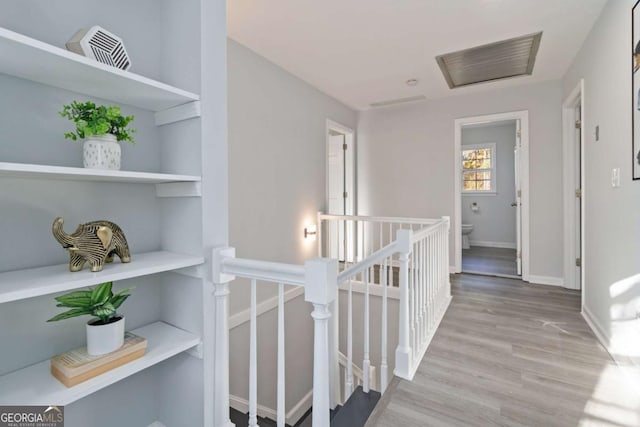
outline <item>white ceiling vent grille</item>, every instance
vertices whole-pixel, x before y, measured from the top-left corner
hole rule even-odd
[[[536,33],[480,46],[438,56],[436,59],[450,88],[456,88],[474,84],[532,74],[536,57],[543,32]]]
[[[78,31],[66,44],[68,50],[93,59],[101,63],[113,66],[120,69],[127,70],[131,67],[131,62],[121,39],[108,31],[98,26],[94,26],[87,30],[83,29]]]
[[[375,108],[400,104],[425,100],[427,98],[423,95],[418,95],[420,96],[415,96],[411,97],[394,99],[390,100],[383,101],[371,103],[370,106]]]

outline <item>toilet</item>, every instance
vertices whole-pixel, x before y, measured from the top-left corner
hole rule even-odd
[[[469,235],[473,230],[473,224],[462,224],[461,226],[462,238],[462,248],[465,249],[470,249],[469,236]]]

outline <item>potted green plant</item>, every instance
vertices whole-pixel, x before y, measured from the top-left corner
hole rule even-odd
[[[128,141],[135,145],[133,134],[136,129],[129,128],[129,124],[134,120],[135,116],[123,116],[119,106],[98,106],[94,103],[89,101],[82,103],[74,101],[70,104],[64,105],[60,115],[74,122],[76,131],[65,133],[65,138],[73,140],[84,139],[83,150],[83,162],[85,168],[110,169],[120,170],[121,160],[121,149],[119,142]]]
[[[105,282],[92,289],[71,292],[55,298],[58,303],[56,307],[65,307],[70,309],[47,320],[51,322],[87,315],[95,316],[86,324],[87,344],[87,352],[91,355],[102,355],[119,349],[124,344],[125,320],[124,316],[117,314],[117,310],[131,294],[131,288],[123,289],[115,293],[112,292],[112,282]]]

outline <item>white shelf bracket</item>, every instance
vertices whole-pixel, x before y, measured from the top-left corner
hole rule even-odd
[[[164,183],[156,184],[156,196],[160,198],[183,197],[202,197],[201,182],[173,182],[171,183]]]
[[[194,101],[188,103],[157,112],[155,114],[155,123],[157,126],[161,126],[186,120],[199,117],[201,116],[201,106],[200,101]]]
[[[204,356],[204,349],[203,344],[201,341],[200,343],[186,351],[186,353],[195,358],[202,360]]]

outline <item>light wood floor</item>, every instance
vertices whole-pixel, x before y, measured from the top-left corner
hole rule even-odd
[[[452,276],[453,300],[412,382],[394,379],[366,425],[380,427],[473,426],[640,426],[640,401],[638,395],[620,372],[579,314],[579,293],[552,287],[526,284],[518,280],[468,275]]]
[[[478,246],[472,246],[471,248],[462,250],[462,272],[496,275],[517,276],[516,253],[516,249],[482,247]]]

